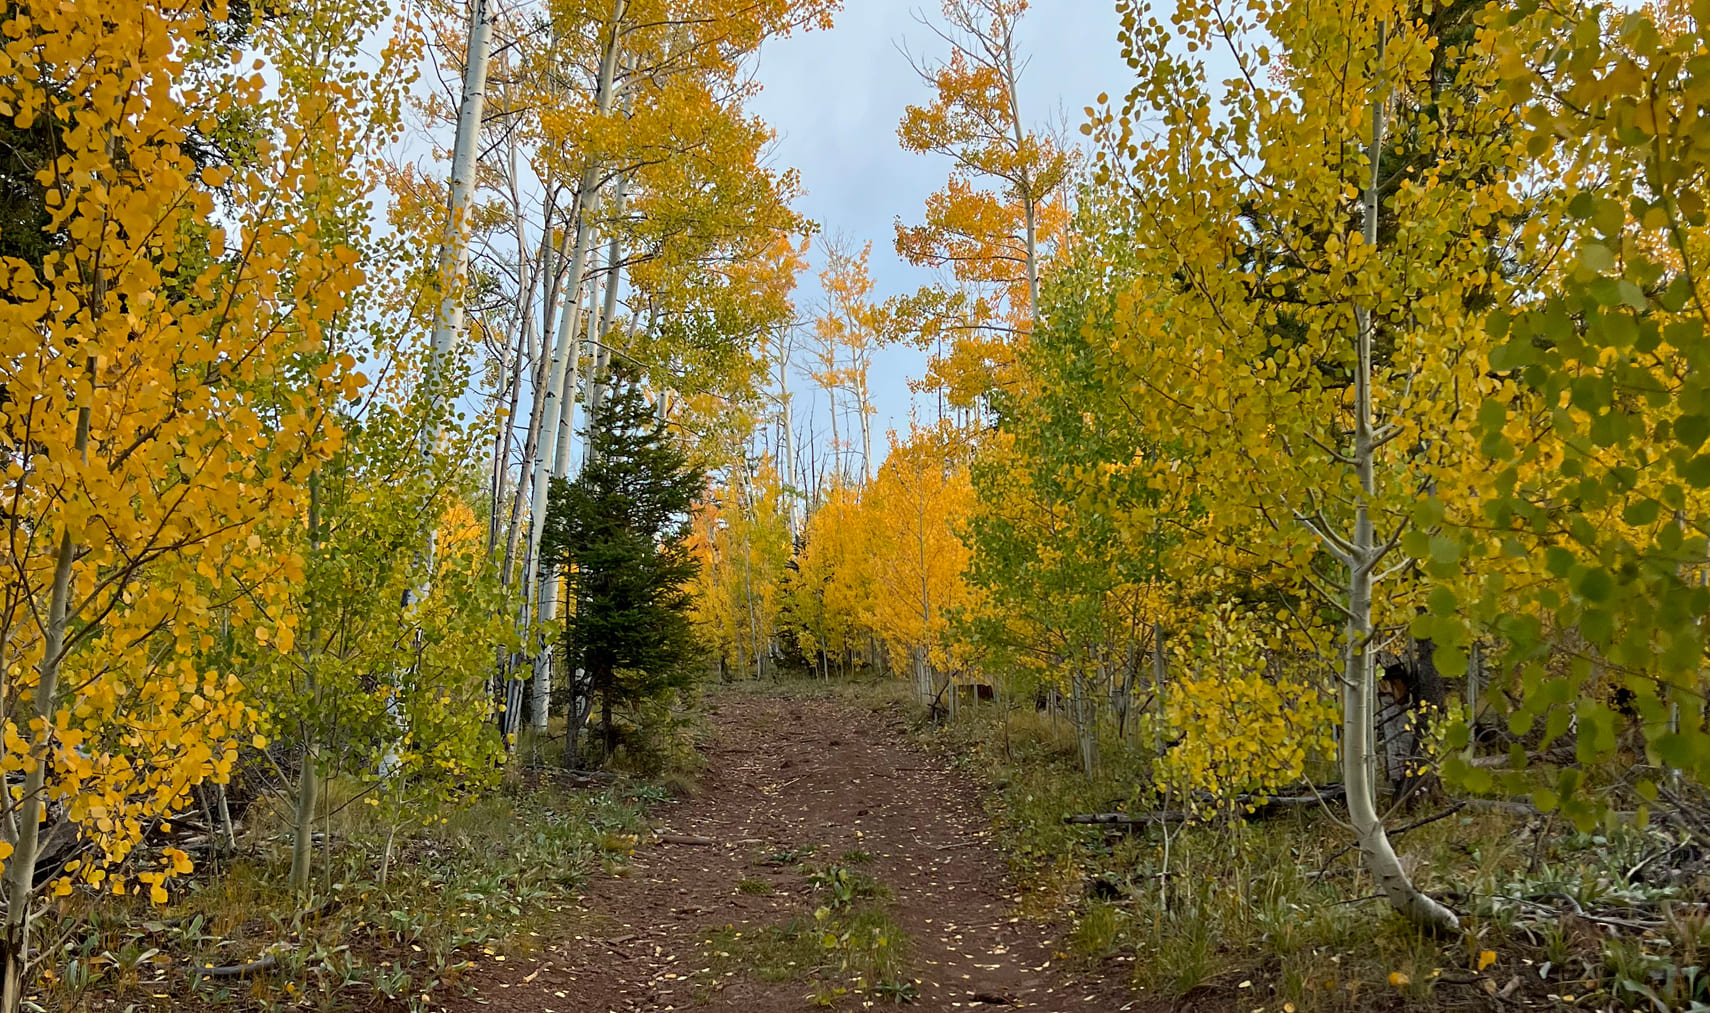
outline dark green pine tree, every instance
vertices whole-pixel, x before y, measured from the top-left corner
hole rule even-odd
[[[698,573],[698,563],[687,547],[690,509],[705,487],[705,474],[693,466],[648,405],[637,383],[622,374],[613,374],[609,397],[591,414],[591,454],[575,481],[552,480],[542,547],[544,562],[567,580],[569,601],[562,650],[567,674],[583,668],[585,681],[571,694],[599,700],[605,758],[616,749],[613,709],[653,699],[687,685],[692,677],[689,662],[695,649],[688,613],[688,584]],[[566,760],[574,767],[579,755],[574,699]]]

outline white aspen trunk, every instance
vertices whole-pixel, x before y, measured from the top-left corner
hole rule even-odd
[[[567,478],[569,451],[573,436],[576,399],[576,380],[579,370],[580,349],[587,344],[579,339],[581,315],[579,294],[574,319],[569,363],[565,371],[566,388],[558,399],[558,414],[555,419],[549,418],[545,423],[554,427],[553,454],[546,473],[551,478]],[[543,638],[540,649],[531,666],[532,702],[532,726],[538,735],[547,731],[551,703],[554,665],[550,634]],[[560,574],[554,571],[547,574],[537,587],[538,616],[544,628],[550,630],[558,615]],[[591,279],[590,300],[598,298],[598,276]],[[573,699],[567,722],[573,722],[576,714]],[[546,509],[542,507],[540,522],[544,526]],[[590,310],[587,316],[591,322],[594,313]]]
[[[788,526],[793,544],[800,536],[803,520],[799,506],[800,487],[795,464],[796,451],[793,430],[792,398],[786,389],[781,396],[781,414],[782,442],[781,451],[784,467],[783,481],[786,489]]]
[[[423,383],[429,402],[418,442],[424,462],[430,462],[454,396],[449,384],[449,374],[463,330],[465,313],[463,286],[469,258],[468,214],[472,204],[491,44],[492,22],[489,0],[472,0],[463,82],[448,190],[447,222],[438,257],[438,279],[441,293],[434,319]],[[404,592],[402,604],[407,615],[427,595],[436,554],[435,525],[429,520],[418,562],[421,566],[420,582]],[[389,746],[379,762],[380,773],[389,776],[398,766],[396,749]],[[404,721],[395,692],[387,703],[387,712],[396,724]]]
[[[542,558],[539,549],[546,519],[551,478],[563,476],[556,466],[564,437],[562,403],[574,403],[580,351],[579,335],[583,260],[587,247],[586,226],[579,228],[554,347],[553,367],[542,412],[541,441],[532,471],[530,553],[535,559],[534,596],[536,622],[543,627],[543,635],[531,665],[537,700],[542,697],[549,706],[554,662],[550,630],[556,617],[558,575],[552,561]],[[598,196],[590,194],[590,203],[597,204]]]
[[[510,392],[506,411],[499,423],[499,433],[496,439],[493,492],[490,510],[488,545],[489,557],[497,552],[503,516],[507,505],[511,450],[513,445],[523,377],[534,346],[534,303],[536,288],[546,264],[529,260],[525,221],[518,185],[517,146],[514,135],[508,146],[509,162],[509,185],[513,218],[513,229],[517,244],[518,298],[514,317],[518,331],[515,355],[510,371]],[[501,576],[501,586],[508,586],[510,577],[508,557]],[[507,554],[514,549],[507,530]],[[519,475],[519,486],[524,479]]]
[[[237,847],[236,832],[232,818],[225,784],[216,782],[215,789],[216,806],[223,846],[228,854],[235,852]]]
[[[1084,774],[1089,780],[1094,776],[1097,766],[1097,748],[1096,729],[1093,717],[1093,707],[1085,687],[1085,676],[1078,672],[1072,677],[1071,687],[1073,716],[1076,728]]]
[[[1164,633],[1160,622],[1154,621],[1153,628],[1152,662],[1153,668],[1153,697],[1154,772],[1163,758],[1164,748],[1163,738],[1166,709],[1166,687],[1167,667],[1164,642]],[[1154,781],[1159,780],[1154,773]]]
[[[573,401],[579,352],[575,341],[581,325],[580,314],[587,259],[593,239],[594,217],[601,207],[600,165],[591,158],[580,181],[575,206],[576,239],[564,291],[564,301],[553,351],[553,361],[546,401],[542,408],[542,445],[538,450],[532,476],[530,546],[536,561],[537,621],[548,630],[556,616],[557,580],[552,575],[542,580],[537,574],[549,573],[550,561],[542,559],[538,550],[548,503],[548,466],[554,466],[566,449],[561,447],[563,409],[559,401],[567,397]],[[609,114],[613,104],[616,69],[621,50],[625,0],[614,0],[613,12],[596,86],[596,104],[601,116]],[[552,648],[550,634],[546,634],[533,660],[532,673],[539,694],[544,693],[549,704],[552,678]],[[554,468],[553,474],[562,478],[564,473]]]
[[[862,479],[864,484],[872,482],[872,428],[871,424],[872,412],[867,393],[865,367],[863,363],[861,375],[857,379],[858,384],[856,394],[860,414],[862,443],[862,458],[863,462]]]
[[[838,480],[844,479],[844,475],[839,447],[840,443],[837,402],[835,389],[827,385],[826,390],[829,406],[829,415],[831,427],[831,449],[834,472]]]
[[[1037,209],[1036,198],[1032,191],[1032,180],[1026,165],[1022,163],[1020,185],[1024,215],[1025,270],[1029,297],[1029,320],[1036,324],[1039,298],[1039,278],[1037,248]],[[1019,157],[1025,150],[1025,145],[1014,55],[1013,31],[1006,24],[1003,44],[1005,85],[1009,101],[1016,152]]]
[[[472,204],[491,44],[492,22],[489,0],[472,0],[464,76],[449,184],[448,219],[439,254],[438,273],[441,295],[434,321],[426,376],[432,397],[441,404],[449,400],[450,391],[440,390],[463,328],[464,319],[463,284],[469,257],[468,215]],[[437,414],[429,432],[424,434],[424,443],[430,446],[438,434]]]
[[[510,496],[510,458],[514,443],[516,417],[520,404],[523,376],[527,369],[534,340],[531,312],[524,308],[524,321],[519,328],[513,359],[505,379],[508,395],[504,416],[498,421],[499,432],[495,442],[494,479],[490,507],[488,550],[490,556],[498,552],[503,519]],[[501,585],[509,586],[509,560],[501,575]],[[534,279],[531,274],[527,301],[532,303]]]
[[[0,1011],[19,1013],[28,981],[29,935],[34,878],[38,856],[50,747],[56,726],[54,721],[70,613],[71,568],[77,550],[69,529],[62,532],[56,553],[38,681],[32,695],[37,722],[30,732],[29,751],[32,763],[25,774],[21,797],[16,804],[17,834],[12,854],[4,869],[3,885],[5,908],[3,932],[0,936]],[[91,409],[87,405],[78,409],[74,449],[87,467]],[[97,313],[104,302],[105,284],[97,277],[91,302]],[[87,366],[91,384],[97,366],[91,356]]]
[[[793,543],[801,535],[802,519],[799,509],[800,486],[797,481],[796,452],[793,427],[792,396],[788,387],[788,369],[791,357],[791,346],[787,342],[781,345],[778,363],[778,373],[780,416],[780,429],[779,442],[783,468],[782,475],[788,512],[788,526]]]
[[[763,679],[763,662],[760,647],[759,625],[752,582],[752,547],[746,532],[752,531],[753,519],[746,490],[749,477],[744,470],[743,485],[738,489],[739,506],[745,521],[744,528],[745,532],[743,544],[744,592],[747,602],[751,638],[756,664],[755,680]]]
[[[583,460],[584,464],[592,459],[593,449],[592,417],[603,402],[607,392],[607,376],[610,360],[610,336],[616,312],[621,275],[621,245],[618,236],[612,236],[606,250],[607,273],[605,280],[603,305],[590,305],[589,344],[592,349],[592,361],[588,379],[589,385],[586,429]],[[570,452],[574,440],[575,406],[573,399],[566,402],[560,422],[558,456],[554,466],[560,475],[570,475]],[[614,208],[622,210],[627,178],[620,175],[614,186]]]
[[[1481,686],[1483,675],[1483,661],[1481,644],[1475,639],[1469,648],[1469,653],[1465,694],[1469,735],[1467,755],[1470,759],[1476,750],[1476,736]]]
[[[1355,378],[1354,461],[1361,492],[1357,505],[1351,551],[1344,556],[1348,571],[1348,622],[1343,691],[1344,703],[1342,757],[1349,812],[1365,867],[1396,910],[1424,927],[1458,933],[1459,923],[1455,913],[1415,888],[1399,862],[1376,809],[1372,779],[1373,743],[1372,617],[1373,571],[1385,553],[1377,544],[1368,506],[1376,494],[1371,388],[1373,325],[1369,309],[1355,306],[1358,364]],[[1375,252],[1378,238],[1379,172],[1387,103],[1388,82],[1380,77],[1371,106],[1370,174],[1365,197],[1364,241]],[[1376,58],[1382,76],[1386,25],[1380,21],[1376,26],[1378,38]]]
[[[312,862],[312,830],[319,793],[318,750],[315,735],[306,721],[300,724],[303,749],[296,803],[292,860],[289,875],[289,885],[292,892],[300,896],[308,892]],[[306,686],[318,712],[320,696],[315,657],[315,630],[311,612],[311,617],[301,645]],[[309,484],[308,532],[311,552],[318,550],[320,541],[319,478],[317,472],[310,475]]]
[[[539,334],[534,334],[531,326],[530,361],[534,363],[532,401],[519,469],[517,486],[512,495],[501,581],[508,588],[514,578],[516,557],[525,505],[529,502],[533,467],[537,457],[547,391],[552,368]],[[548,228],[543,235],[540,273],[544,288],[542,306],[548,320],[553,311],[558,287],[554,253]],[[523,572],[524,593],[521,597],[525,603],[531,600],[533,581],[532,571],[525,565]],[[525,555],[533,549],[530,545],[525,547]]]
[[[554,477],[568,478],[570,474],[570,453],[573,445],[576,413],[576,399],[573,385],[577,369],[573,365],[567,373],[572,385],[561,398],[552,470]],[[550,709],[552,680],[550,650],[544,666],[536,664],[533,682],[533,727],[538,734],[546,734]],[[602,318],[608,322],[613,311],[619,279],[618,244],[614,237],[608,250],[606,276],[604,280],[606,308]],[[558,617],[558,581],[552,580],[541,598],[541,620],[549,624]],[[577,679],[568,680],[569,706],[567,721],[573,724],[581,713],[582,701],[576,691]],[[621,176],[615,186],[614,205],[622,207],[624,180]],[[591,332],[595,324],[595,314],[590,306],[588,325]]]

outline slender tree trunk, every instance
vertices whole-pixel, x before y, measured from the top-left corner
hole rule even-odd
[[[1160,622],[1155,621],[1153,625],[1152,663],[1153,667],[1153,698],[1154,765],[1160,763],[1163,757],[1164,749],[1163,739],[1166,709],[1166,686],[1167,668],[1163,630]]]
[[[489,557],[498,552],[501,531],[510,494],[510,460],[515,438],[515,423],[520,402],[523,376],[526,370],[533,343],[532,313],[524,313],[529,320],[519,328],[513,361],[505,379],[508,390],[507,404],[503,416],[498,422],[499,431],[496,439],[493,488],[491,497],[488,542]],[[510,575],[508,557],[500,580],[508,587]],[[515,546],[507,530],[507,553]],[[531,292],[526,298],[532,302],[532,277]]]
[[[443,388],[464,322],[463,283],[469,256],[469,212],[473,202],[480,129],[483,117],[491,46],[492,22],[490,0],[472,0],[464,76],[450,177],[447,226],[440,249],[438,270],[441,298],[434,319],[427,376],[432,397],[444,405],[453,394]],[[423,439],[428,446],[437,436],[439,412]]]
[[[782,346],[778,364],[779,401],[780,407],[780,451],[783,461],[783,480],[786,490],[786,501],[788,505],[788,526],[793,544],[801,535],[802,519],[798,506],[800,485],[798,481],[796,452],[793,428],[792,397],[788,387],[788,371],[791,355],[791,347],[787,343]]]
[[[841,452],[839,448],[839,426],[836,395],[834,389],[828,386],[826,390],[828,399],[831,430],[831,448],[835,473],[840,483],[845,476],[842,467]]]
[[[225,783],[216,783],[215,788],[216,809],[219,822],[219,831],[222,837],[222,844],[228,854],[236,851],[237,845],[234,825],[231,814]]]
[[[3,933],[0,937],[0,1011],[18,1013],[28,984],[29,934],[34,879],[39,849],[39,837],[61,671],[70,616],[71,570],[77,547],[68,528],[62,532],[56,554],[38,682],[32,693],[36,720],[28,743],[31,763],[24,776],[22,797],[17,804],[18,833],[10,860],[5,866],[3,885],[6,904]],[[78,409],[74,449],[87,467],[91,409],[86,405]],[[91,302],[97,314],[104,303],[105,285],[98,277]],[[92,357],[86,366],[92,384],[96,365]]]
[[[532,401],[518,474],[518,482],[511,499],[502,575],[503,586],[509,587],[514,579],[517,550],[526,505],[530,502],[534,464],[537,457],[547,392],[553,364],[539,335],[531,337],[530,360],[534,364]],[[542,310],[546,321],[551,321],[561,283],[555,248],[551,244],[549,226],[543,233],[540,257],[542,262],[540,272],[543,284]],[[523,600],[530,603],[533,584],[531,573],[525,563]],[[525,557],[532,548],[531,544],[524,548]],[[551,328],[543,327],[540,333],[545,335]]]
[[[1078,672],[1071,678],[1071,701],[1072,713],[1079,744],[1084,775],[1090,780],[1095,775],[1097,764],[1097,738],[1092,713],[1092,706],[1085,688],[1085,675]]]
[[[1029,299],[1028,319],[1037,322],[1039,295],[1039,277],[1037,247],[1037,199],[1033,193],[1027,168],[1023,163],[1021,185],[1024,219],[1025,268]],[[1017,154],[1024,152],[1026,147],[1022,125],[1022,112],[1019,104],[1017,71],[1015,66],[1013,32],[1006,30],[1003,42],[1005,83],[1011,111],[1012,127]]]
[[[1351,552],[1347,554],[1349,614],[1344,668],[1343,765],[1349,811],[1365,866],[1395,909],[1418,923],[1438,930],[1459,931],[1455,913],[1417,889],[1401,866],[1376,809],[1372,775],[1373,747],[1372,609],[1373,571],[1384,554],[1376,541],[1368,504],[1376,497],[1375,458],[1371,395],[1373,324],[1369,308],[1355,306],[1358,365],[1355,379],[1354,460],[1361,494],[1356,506]],[[1370,173],[1365,199],[1365,243],[1375,252],[1378,238],[1379,171],[1388,99],[1388,82],[1380,76],[1371,105]],[[1376,24],[1378,74],[1383,75],[1385,24]]]
[[[1481,644],[1476,639],[1470,644],[1466,680],[1465,695],[1468,727],[1470,732],[1466,755],[1468,759],[1475,755],[1477,746],[1477,733],[1481,685],[1483,678],[1483,658]]]
[[[317,804],[319,784],[317,734],[306,721],[300,724],[303,749],[295,811],[294,839],[289,881],[292,892],[300,896],[308,891],[312,862],[312,830]],[[320,699],[315,652],[316,635],[312,617],[314,605],[310,602],[311,619],[302,641],[302,650],[306,687],[318,714]],[[309,479],[308,531],[311,553],[317,552],[320,546],[320,517],[319,472],[314,472]]]
[[[509,372],[509,400],[504,416],[499,420],[495,451],[493,494],[490,511],[488,546],[489,557],[496,553],[507,504],[511,454],[524,373],[533,351],[535,322],[534,303],[536,287],[546,266],[543,260],[531,263],[520,194],[518,190],[517,145],[514,139],[509,144],[509,182],[514,219],[513,224],[517,247],[517,264],[519,287],[515,317],[518,333],[514,361]],[[501,577],[502,587],[509,584],[513,529],[506,532],[506,560]],[[546,246],[546,230],[543,230],[543,250]],[[519,486],[524,479],[519,475]]]
[[[421,457],[429,464],[438,445],[449,406],[455,398],[450,371],[464,327],[464,285],[469,256],[469,212],[473,202],[480,133],[485,104],[487,76],[491,52],[492,21],[490,0],[472,0],[465,66],[449,187],[446,227],[440,247],[438,263],[439,302],[436,308],[425,372],[426,412],[418,438]],[[428,594],[436,555],[436,529],[428,522],[417,560],[422,570],[419,583],[405,590],[402,603],[407,614]],[[378,765],[383,776],[393,772],[398,762],[396,748],[388,746]],[[387,704],[387,711],[395,725],[406,721],[395,692]],[[403,680],[394,674],[395,685]],[[400,737],[408,732],[399,728]]]
[[[574,400],[579,353],[576,340],[581,326],[580,314],[587,261],[593,239],[595,218],[601,208],[600,163],[591,159],[585,169],[577,192],[576,237],[567,280],[546,401],[542,408],[542,441],[533,470],[530,545],[539,546],[547,509],[548,469],[559,478],[565,476],[556,463],[567,456],[568,448],[559,445],[564,439],[562,398]],[[596,87],[596,104],[601,115],[608,114],[613,106],[616,70],[621,51],[625,0],[615,0]],[[556,581],[546,580],[537,584],[537,621],[549,627],[556,614]],[[550,694],[552,659],[551,645],[543,644],[534,656],[533,675],[539,692]]]

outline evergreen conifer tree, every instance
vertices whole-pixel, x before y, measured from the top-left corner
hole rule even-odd
[[[543,559],[553,573],[565,579],[572,608],[567,610],[562,647],[566,672],[584,671],[583,681],[572,686],[567,762],[574,767],[578,757],[578,700],[598,698],[605,758],[616,749],[613,708],[644,702],[688,685],[694,645],[688,614],[688,586],[700,566],[687,547],[690,510],[706,481],[649,406],[637,382],[614,373],[610,394],[591,414],[591,454],[575,481],[552,480],[543,541]]]

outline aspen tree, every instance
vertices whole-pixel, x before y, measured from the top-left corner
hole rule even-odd
[[[1706,549],[1710,520],[1704,361],[1710,296],[1704,286],[1706,152],[1702,113],[1710,85],[1703,57],[1710,12],[1702,2],[1634,9],[1520,7],[1491,19],[1505,95],[1521,109],[1517,142],[1555,186],[1545,197],[1516,255],[1549,281],[1489,313],[1491,383],[1482,388],[1475,429],[1489,481],[1482,502],[1465,503],[1441,489],[1420,510],[1445,519],[1444,536],[1413,544],[1434,583],[1428,613],[1415,620],[1419,634],[1447,640],[1459,654],[1485,630],[1498,638],[1487,659],[1487,708],[1507,709],[1510,727],[1542,730],[1545,744],[1573,729],[1577,762],[1540,787],[1534,770],[1491,772],[1451,753],[1444,775],[1470,788],[1529,791],[1539,808],[1561,811],[1583,829],[1595,827],[1610,803],[1587,791],[1581,768],[1620,753],[1623,727],[1635,724],[1649,765],[1634,787],[1646,802],[1662,797],[1671,780],[1710,784],[1710,735],[1703,704],[1710,691],[1704,644]],[[1451,751],[1473,745],[1465,723],[1449,736]],[[1625,690],[1633,720],[1611,705],[1615,690]]]
[[[1414,510],[1426,489],[1476,489],[1482,480],[1457,392],[1482,389],[1486,340],[1480,307],[1508,290],[1491,238],[1510,234],[1520,209],[1510,107],[1497,99],[1489,36],[1471,32],[1451,43],[1397,5],[1379,1],[1354,8],[1309,2],[1263,4],[1236,11],[1220,0],[1181,3],[1175,22],[1199,51],[1220,47],[1243,68],[1216,115],[1200,56],[1181,56],[1162,25],[1131,12],[1124,40],[1142,72],[1121,113],[1095,109],[1090,129],[1101,146],[1096,184],[1119,189],[1121,227],[1147,240],[1120,295],[1111,340],[1139,385],[1135,401],[1163,451],[1124,470],[1163,491],[1159,510],[1138,512],[1129,523],[1169,533],[1175,559],[1198,558],[1208,576],[1275,587],[1276,619],[1296,651],[1340,655],[1344,761],[1352,811],[1365,863],[1398,910],[1428,926],[1454,928],[1455,916],[1412,885],[1389,846],[1376,815],[1368,759],[1373,738],[1370,676],[1377,637],[1405,628],[1424,594],[1417,582],[1397,581],[1414,563],[1396,549],[1423,524]],[[1310,599],[1344,619],[1340,636],[1297,604]],[[1165,126],[1155,138],[1137,132],[1139,120],[1156,112]],[[1285,58],[1289,73],[1267,78],[1264,65]],[[1407,169],[1387,174],[1391,158]]]
[[[1013,382],[1013,346],[1036,324],[1040,282],[1047,245],[1060,224],[1062,191],[1071,167],[1069,155],[1047,134],[1029,127],[1021,107],[1021,80],[1027,62],[1016,37],[1028,7],[1027,0],[942,0],[940,24],[924,22],[949,52],[944,59],[914,62],[917,73],[936,93],[928,104],[908,107],[897,131],[904,150],[946,156],[955,164],[945,188],[929,197],[922,225],[896,224],[895,246],[901,258],[916,265],[949,268],[954,287],[935,286],[897,303],[896,311],[924,343],[949,333],[952,347],[932,366],[931,379],[948,391],[952,405],[967,406],[993,389]]]
[[[57,131],[61,154],[37,169],[46,211],[41,261],[0,258],[0,369],[7,396],[0,420],[9,436],[6,609],[5,769],[24,789],[4,799],[4,819],[17,832],[5,847],[2,1010],[17,1011],[27,990],[40,828],[48,805],[56,801],[88,846],[81,868],[48,876],[50,893],[69,894],[73,878],[115,893],[142,892],[162,904],[167,880],[190,869],[182,852],[119,875],[149,823],[185,804],[197,783],[225,778],[256,720],[232,671],[206,662],[218,626],[209,592],[223,581],[245,581],[254,591],[234,612],[283,652],[291,651],[296,631],[268,615],[299,566],[287,547],[262,538],[261,519],[299,511],[308,478],[343,438],[326,405],[355,394],[361,381],[350,358],[304,365],[363,278],[355,254],[336,234],[320,234],[302,202],[277,198],[311,189],[308,180],[350,172],[350,150],[303,143],[328,118],[343,114],[347,93],[270,92],[266,76],[213,41],[208,30],[226,21],[226,5],[68,4],[12,6],[2,18],[0,102],[16,120],[79,126]],[[187,144],[245,106],[259,110],[268,126],[232,164],[197,165]],[[214,191],[222,192],[229,211],[214,219]]]

